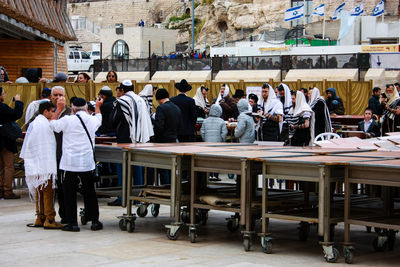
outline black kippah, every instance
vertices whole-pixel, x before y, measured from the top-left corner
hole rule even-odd
[[[77,98],[73,100],[72,104],[76,107],[82,107],[86,105],[87,103],[85,99],[81,98]]]
[[[156,93],[156,100],[165,99],[165,98],[169,98],[169,94],[167,90],[163,88],[161,88],[157,90]]]

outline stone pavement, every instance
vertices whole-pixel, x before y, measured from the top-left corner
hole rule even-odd
[[[210,211],[207,225],[199,228],[197,242],[190,243],[186,226],[182,231],[177,241],[167,240],[166,231],[163,225],[169,222],[169,208],[161,205],[160,214],[156,219],[149,214],[144,218],[137,218],[135,232],[131,233],[124,232],[119,229],[117,217],[124,212],[123,208],[106,206],[110,199],[104,198],[99,199],[101,220],[104,224],[104,230],[94,232],[90,230],[90,224],[81,227],[81,231],[77,233],[65,232],[57,230],[46,230],[39,228],[27,228],[26,224],[34,221],[34,204],[30,202],[25,191],[16,190],[24,196],[18,200],[0,200],[0,266],[24,267],[33,266],[180,266],[252,266],[332,266],[323,259],[322,250],[317,241],[316,227],[311,227],[311,233],[307,242],[298,241],[297,222],[271,221],[271,231],[274,237],[272,254],[263,254],[258,237],[254,242],[250,252],[244,252],[239,230],[233,234],[227,230],[225,218],[230,217],[229,213]],[[354,266],[400,266],[400,249],[397,245],[392,252],[375,252],[372,247],[372,241],[376,235],[372,233],[367,234],[364,227],[353,227],[352,237],[356,244]],[[343,239],[343,224],[339,224],[335,232],[335,239],[342,254],[340,243]],[[334,266],[346,266],[342,256]],[[261,224],[257,223],[258,230]]]

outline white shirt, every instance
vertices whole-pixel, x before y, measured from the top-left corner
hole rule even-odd
[[[372,119],[368,121],[365,121],[364,119],[364,131],[365,133],[369,130],[368,129],[372,123]]]
[[[81,172],[87,172],[95,169],[95,164],[93,156],[93,151],[87,135],[79,119],[76,115],[67,115],[58,120],[54,120],[49,123],[54,132],[63,132],[62,145],[62,155],[59,168],[64,171]],[[95,144],[95,132],[100,127],[102,120],[101,112],[93,116],[89,115],[86,111],[80,111],[76,114],[81,117],[91,137],[93,145]]]

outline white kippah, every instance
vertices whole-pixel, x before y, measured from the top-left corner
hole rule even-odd
[[[131,80],[123,80],[122,83],[124,86],[132,86],[133,85]]]
[[[106,86],[105,86],[100,89],[103,91],[112,91],[112,89],[110,87]]]

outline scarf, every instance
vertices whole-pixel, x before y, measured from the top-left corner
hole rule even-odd
[[[269,88],[268,98],[266,103],[262,97],[259,101],[259,103],[261,99],[261,105],[263,109],[264,112],[273,115],[283,115],[283,106],[281,102],[277,97],[274,90],[271,85],[268,84]],[[282,130],[283,124],[283,120],[282,122],[279,122],[280,133]]]
[[[129,126],[130,130],[130,137],[133,143],[145,143],[149,141],[150,137],[154,135],[153,129],[150,116],[148,112],[146,104],[144,100],[133,92],[129,91],[124,95],[117,100],[121,107],[121,109]]]
[[[281,84],[284,89],[285,97],[283,105],[283,110],[285,115],[288,114],[288,113],[292,106],[291,92],[289,87],[286,84],[282,83]]]
[[[320,100],[324,105],[324,109],[325,127],[325,132],[332,132],[332,128],[329,110],[327,105],[324,99],[320,94],[320,92],[318,88],[314,87],[312,91],[310,101],[310,105],[311,109],[314,109],[314,107]]]
[[[230,89],[228,85],[225,85],[225,89],[223,97],[224,98],[229,95]],[[221,91],[220,90],[217,98],[217,99],[215,103],[218,104],[220,103],[218,102],[222,99],[221,95]]]
[[[24,159],[26,181],[31,199],[35,199],[35,193],[38,188],[41,189],[47,186],[49,180],[52,179],[53,187],[54,188],[57,177],[56,145],[56,141],[54,133],[50,127],[49,121],[43,115],[39,114],[29,126],[21,150],[20,157]]]
[[[306,112],[307,112],[311,113],[310,124],[309,131],[310,129],[310,135],[311,137],[309,145],[312,145],[314,140],[314,132],[315,118],[314,113],[310,106],[307,103],[304,93],[298,90],[296,93],[296,102],[295,107],[293,111],[293,117],[297,117],[300,118]]]
[[[47,99],[39,99],[41,100],[36,100],[31,102],[28,106],[26,110],[25,119],[25,123],[28,123],[34,115],[37,110],[38,112],[39,106],[40,104],[45,101],[51,101]]]
[[[195,101],[195,105],[200,107],[204,110],[206,108],[210,106],[209,103],[208,99],[203,96],[202,92],[201,87],[199,87],[196,92],[196,94],[193,98]]]
[[[153,98],[153,87],[151,84],[147,84],[139,94],[140,97],[142,97],[146,104],[148,108],[150,116],[153,112],[153,102],[152,104]]]
[[[399,100],[400,98],[399,94],[396,88],[394,88],[393,96],[390,98],[387,104],[390,106],[393,104],[391,103],[396,103],[397,105],[397,100]],[[390,108],[395,108],[395,106],[394,104],[393,107]],[[385,92],[386,94],[386,89]]]

